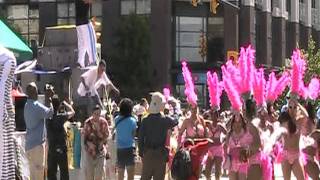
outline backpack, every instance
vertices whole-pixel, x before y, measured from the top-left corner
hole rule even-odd
[[[191,159],[190,150],[184,149],[179,149],[177,153],[175,155],[172,162],[171,170],[171,174],[174,179],[179,180],[185,180],[189,178],[192,174],[192,166]]]

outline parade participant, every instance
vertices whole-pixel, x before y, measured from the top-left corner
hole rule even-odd
[[[16,153],[18,150],[15,143],[14,133],[15,129],[15,114],[14,105],[11,98],[12,94],[12,87],[16,65],[16,59],[13,53],[7,49],[1,46],[0,42],[0,103],[0,163],[0,179],[14,179],[18,174],[22,174],[22,168],[20,160],[20,154]]]
[[[308,117],[305,123],[300,124],[304,126],[300,128],[301,130],[301,136],[302,146],[303,160],[304,166],[306,173],[306,175],[312,178],[313,179],[319,179],[319,172],[320,174],[318,162],[316,159],[318,150],[318,145],[317,141],[318,141],[317,137],[317,133],[315,130],[316,126],[315,121],[315,113],[313,105],[309,102],[308,101],[306,108],[307,113],[308,111]]]
[[[99,88],[102,86],[106,88],[111,88],[111,90],[114,90],[119,95],[119,91],[108,78],[105,72],[106,66],[105,60],[101,60],[98,66],[94,67],[93,67],[81,75],[80,80],[81,78],[81,83],[80,83],[77,91],[78,93],[81,97],[86,99],[87,107],[87,113],[90,114],[95,105],[98,104],[102,107],[103,107],[99,98],[97,90]]]
[[[142,159],[142,173],[141,180],[151,180],[152,178],[155,180],[163,180],[165,176],[166,164],[168,157],[168,150],[165,146],[167,137],[167,132],[178,124],[178,121],[171,118],[167,117],[162,114],[164,109],[165,103],[165,98],[160,92],[156,92],[152,94],[150,105],[148,110],[149,114],[146,118],[143,119],[139,132],[139,155]]]
[[[89,65],[96,65],[97,54],[96,47],[96,40],[97,42],[95,31],[93,26],[89,19],[89,11],[90,5],[92,2],[92,0],[75,0],[76,14],[76,26],[78,42],[78,63],[81,67],[85,67]],[[85,61],[85,57],[87,53],[88,57],[88,62]]]
[[[115,119],[116,143],[117,141],[117,156],[118,176],[118,180],[123,180],[124,178],[124,173],[126,169],[127,171],[127,179],[129,180],[133,180],[134,178],[135,162],[135,137],[137,126],[137,121],[132,115],[133,103],[130,99],[126,98],[122,99],[119,106],[120,106],[120,114]]]
[[[178,143],[183,143],[182,140],[183,139],[182,137],[185,132],[185,139],[190,138],[204,138],[206,134],[205,131],[205,126],[204,119],[199,115],[199,111],[198,107],[194,107],[191,111],[191,116],[186,118],[179,129]]]
[[[60,177],[61,180],[69,180],[68,164],[67,151],[66,136],[66,132],[64,128],[64,123],[69,119],[73,117],[75,113],[71,105],[64,101],[60,102],[60,101],[57,95],[52,97],[52,101],[54,112],[52,119],[46,122],[47,126],[48,150],[48,171],[47,176],[48,180],[57,180],[57,169],[59,165]]]
[[[302,163],[300,159],[300,144],[299,146],[300,138],[300,133],[296,126],[295,122],[287,112],[284,112],[280,114],[279,119],[281,126],[285,128],[287,133],[283,133],[282,137],[282,141],[284,145],[284,149],[282,153],[282,157],[283,157],[281,164],[283,173],[284,180],[290,180],[291,178],[291,172],[294,172],[293,173],[297,179],[298,180],[302,180],[305,178],[304,175],[303,167]],[[289,110],[293,108],[291,104],[289,102]]]
[[[28,98],[24,108],[24,117],[26,125],[26,144],[25,146],[27,155],[29,162],[30,171],[31,179],[38,179],[40,180],[44,178],[45,156],[45,141],[46,137],[45,132],[45,119],[52,118],[54,111],[52,105],[52,101],[51,97],[53,96],[54,92],[52,88],[47,88],[45,92],[45,105],[41,104],[38,100],[38,90],[36,84],[33,82],[26,87],[26,91]]]
[[[209,148],[208,153],[208,158],[206,164],[205,170],[205,174],[207,179],[211,179],[211,171],[214,164],[215,174],[215,179],[219,180],[221,175],[222,164],[224,155],[223,154],[223,138],[227,133],[227,132],[224,126],[218,119],[219,119],[219,115],[218,111],[213,111],[212,109],[210,118],[211,122],[207,125],[206,126],[208,129],[208,134],[209,138],[213,141],[212,144],[213,146]]]
[[[232,180],[245,180],[247,179],[248,161],[246,154],[247,154],[247,150],[250,144],[249,139],[250,141],[251,136],[248,131],[246,123],[241,113],[237,112],[236,112],[231,120],[231,128],[226,138],[226,141],[224,147],[225,158],[230,160],[231,161],[229,169],[229,179]]]
[[[83,133],[85,153],[84,156],[84,164],[85,180],[102,180],[104,173],[104,168],[106,152],[106,147],[109,134],[109,129],[107,121],[101,117],[101,108],[97,104],[93,110],[92,116],[85,121],[82,133]]]

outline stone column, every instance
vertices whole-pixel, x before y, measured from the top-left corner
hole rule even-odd
[[[163,86],[170,83],[170,74],[169,70],[171,65],[172,53],[172,37],[171,39],[172,33],[172,24],[171,20],[172,16],[172,1],[166,0],[151,0],[151,15],[150,19],[151,39],[151,63],[152,83],[153,89],[158,90],[162,90]]]
[[[120,1],[118,0],[109,0],[107,1],[102,1],[102,32],[103,32],[101,36],[101,48],[102,56],[106,59],[108,59],[110,55],[110,52],[112,52],[112,48],[115,40],[115,36],[114,35],[116,30],[117,30],[120,20],[121,16],[120,15]]]
[[[311,10],[311,0],[305,0],[303,4],[305,9],[304,10],[304,16],[303,16],[300,28],[300,47],[304,49],[306,49],[308,45],[308,41],[311,35],[312,31],[311,26],[312,28]]]
[[[259,18],[259,28],[260,26],[259,31],[261,32],[256,32],[260,39],[259,43],[257,42],[256,52],[257,56],[256,60],[258,64],[262,64],[271,65],[272,63],[272,23],[271,4],[271,0],[264,0],[262,6],[262,10],[261,12],[257,12],[257,19]]]
[[[299,24],[299,0],[291,0],[290,15],[287,32],[288,33],[287,46],[287,55],[289,55],[290,56],[292,54],[293,50],[297,48],[299,44],[300,31]]]
[[[255,23],[254,25],[255,19],[255,10],[254,5],[255,7],[255,1],[253,0],[242,0],[242,4],[240,6],[240,17],[239,22],[240,20],[239,26],[239,30],[240,46],[246,46],[250,44],[252,44],[254,47],[255,45],[255,38],[256,34],[255,29]]]
[[[286,55],[286,7],[285,0],[278,0],[278,5],[273,8],[272,29],[272,65],[275,66],[279,66],[279,67],[283,66],[285,61]]]
[[[239,10],[229,5],[224,5],[224,29],[224,35],[225,57],[227,57],[227,51],[239,51]]]

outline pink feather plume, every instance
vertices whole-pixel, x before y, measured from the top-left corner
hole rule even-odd
[[[308,89],[309,94],[308,92],[308,94],[310,99],[315,100],[317,99],[320,93],[320,84],[319,79],[315,78],[312,78],[309,84]]]
[[[171,93],[169,88],[164,88],[163,91],[163,93],[165,97],[166,101],[168,101],[169,97],[170,99]]]
[[[220,99],[222,92],[222,87],[220,83],[217,75],[215,71],[212,75],[212,73],[208,71],[207,74],[207,81],[209,94],[210,100],[210,104],[211,108],[215,108],[220,109],[220,105],[221,99]]]
[[[265,97],[266,81],[264,77],[264,69],[262,68],[258,70],[256,70],[253,82],[253,96],[256,102],[257,106],[263,106],[261,105],[265,104]]]
[[[290,82],[290,80],[289,76],[287,72],[284,72],[281,77],[280,77],[278,81],[277,79],[274,72],[273,72],[269,75],[269,79],[267,83],[267,93],[266,97],[267,101],[272,102],[274,102],[283,92],[287,86]]]
[[[233,108],[233,109],[238,111],[241,110],[242,104],[242,102],[241,97],[239,93],[235,87],[233,83],[230,79],[230,74],[228,74],[228,71],[224,68],[226,67],[222,66],[223,80],[223,84],[224,90],[225,90]]]
[[[250,47],[252,46],[248,46],[248,48],[241,48],[240,52],[239,61],[239,71],[241,75],[242,79],[240,93],[247,93],[252,91],[253,80],[255,72],[254,62],[255,60],[255,54],[254,56],[255,50]]]
[[[191,104],[193,106],[197,106],[197,100],[198,100],[197,96],[195,92],[195,89],[191,73],[187,66],[186,60],[185,62],[183,59],[182,64],[182,73],[184,78],[185,84],[185,92],[184,90],[186,97],[187,95],[187,102]]]
[[[305,61],[302,57],[301,53],[299,49],[298,49],[294,51],[292,57],[292,70],[291,75],[292,73],[291,88],[291,92],[294,94],[303,96],[304,93],[301,91],[304,91],[303,81],[306,65]]]
[[[231,80],[237,91],[241,93],[242,89],[241,91],[242,87],[241,84],[243,80],[240,75],[240,73],[239,69],[235,66],[234,65],[232,62],[232,61],[228,60],[230,61],[227,61],[225,70],[229,73],[225,73],[228,74],[228,78]]]

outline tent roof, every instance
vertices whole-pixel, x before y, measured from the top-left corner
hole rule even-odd
[[[14,54],[17,59],[18,63],[22,61],[29,60],[33,58],[33,54],[31,49],[25,43],[22,39],[15,34],[1,19],[0,21],[0,44],[5,47],[11,50]]]

